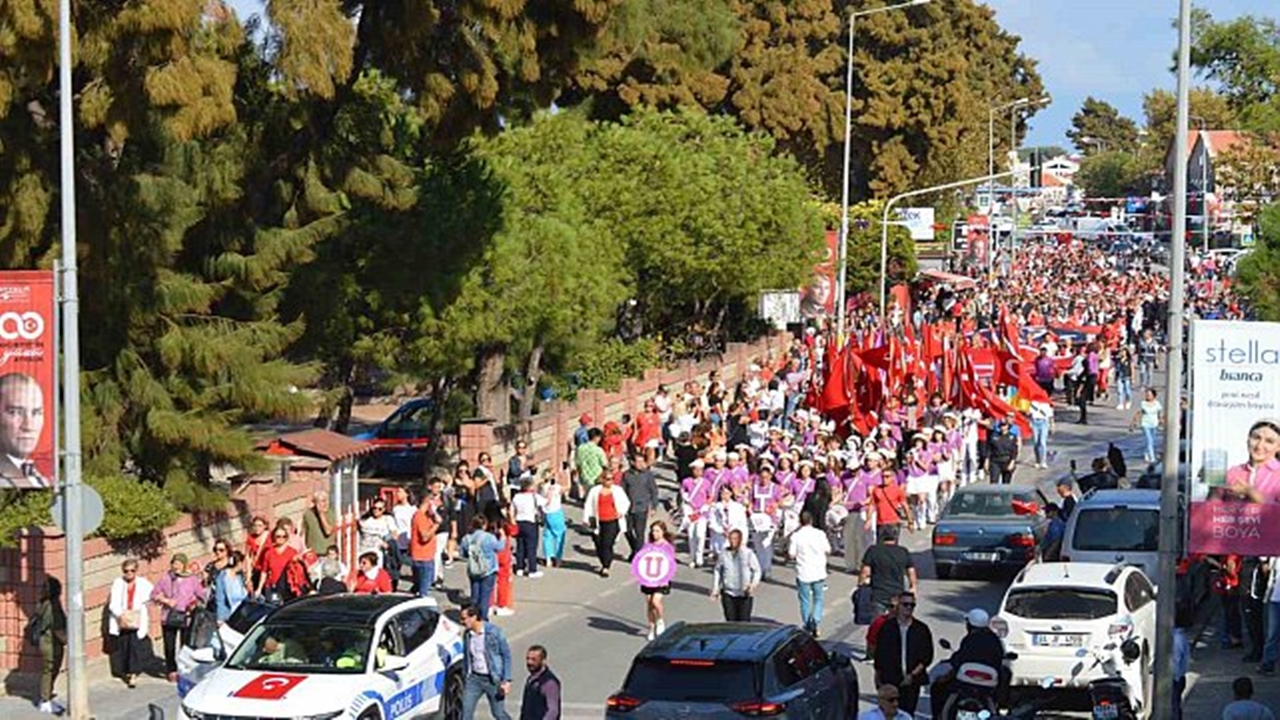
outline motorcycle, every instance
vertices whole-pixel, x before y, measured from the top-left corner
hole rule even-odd
[[[948,697],[939,716],[940,720],[983,720],[997,716],[999,712],[997,699],[999,692],[1002,669],[975,662],[962,663],[958,668],[951,665],[950,660],[943,660],[934,666],[929,673],[931,684],[954,674],[948,690]],[[938,642],[944,650],[952,650],[952,644],[945,638]],[[1005,660],[1017,659],[1016,653],[1006,653]]]
[[[1090,699],[1092,720],[1139,720],[1140,716],[1134,705],[1131,685],[1119,672],[1119,662],[1130,665],[1141,657],[1141,647],[1130,637],[1117,646],[1114,642],[1104,645],[1100,650],[1093,648],[1082,648],[1077,652],[1082,658],[1091,655],[1096,659],[1090,669],[1101,666],[1106,676],[1090,681],[1087,687]],[[1082,661],[1073,670],[1073,676],[1084,670]]]

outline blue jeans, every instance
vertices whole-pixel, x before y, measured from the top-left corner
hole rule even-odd
[[[1157,427],[1142,427],[1145,441],[1145,456],[1151,463],[1157,458],[1155,447],[1156,443],[1156,435]]]
[[[544,518],[545,522],[543,533],[543,555],[549,561],[553,560],[559,561],[563,559],[565,546],[566,524],[563,510],[545,514]]]
[[[1262,657],[1262,664],[1274,670],[1280,651],[1280,602],[1266,602],[1266,637]]]
[[[1049,431],[1049,420],[1032,419],[1031,423],[1034,451],[1037,464],[1042,464],[1046,462],[1048,456],[1047,446]]]
[[[489,610],[496,584],[497,574],[495,572],[478,578],[474,577],[470,578],[470,602],[476,608],[478,616],[487,621],[489,614]]]
[[[420,597],[426,597],[429,593],[434,582],[435,574],[435,565],[434,560],[423,561],[413,560],[412,564],[414,576],[416,593]]]
[[[1138,377],[1140,389],[1145,389],[1152,386],[1152,382],[1154,365],[1151,363],[1138,362]]]
[[[482,676],[469,672],[465,677],[461,718],[465,720],[473,720],[481,697],[487,698],[491,715],[497,720],[511,720],[504,706],[504,698],[499,698],[500,686],[498,681],[490,676]]]
[[[1117,404],[1131,404],[1133,399],[1132,390],[1132,383],[1130,377],[1121,375],[1117,375],[1117,380],[1116,384],[1117,390]]]
[[[806,629],[815,630],[821,623],[823,612],[823,603],[826,580],[821,580],[810,582],[796,581],[802,624]]]

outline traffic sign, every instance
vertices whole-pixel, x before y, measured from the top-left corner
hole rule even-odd
[[[635,555],[631,564],[632,576],[644,587],[661,587],[669,584],[675,575],[678,565],[672,546],[667,543],[650,543],[642,547]]]
[[[85,536],[92,534],[100,527],[104,516],[104,506],[100,494],[91,486],[87,484],[82,484],[82,500],[81,527]],[[67,527],[66,506],[66,486],[61,486],[55,493],[51,510],[55,524],[65,532]]]

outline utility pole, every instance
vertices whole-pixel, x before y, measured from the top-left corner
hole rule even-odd
[[[61,282],[63,375],[62,388],[62,413],[64,445],[62,482],[64,483],[66,561],[68,697],[70,720],[90,720],[85,658],[86,640],[83,549],[84,531],[84,488],[82,482],[81,453],[78,310],[78,272],[77,259],[72,62],[72,17],[70,0],[59,0],[58,11],[60,171],[62,278]]]
[[[1158,542],[1159,560],[1156,645],[1154,659],[1154,684],[1152,717],[1170,717],[1174,690],[1173,665],[1173,639],[1176,604],[1176,569],[1182,529],[1178,522],[1178,509],[1182,499],[1179,487],[1182,379],[1183,370],[1185,269],[1187,203],[1187,176],[1190,72],[1191,0],[1180,0],[1178,28],[1179,40],[1177,55],[1177,110],[1176,114],[1173,233],[1171,240],[1170,295],[1167,333],[1168,337],[1167,372],[1165,391],[1166,418]]]

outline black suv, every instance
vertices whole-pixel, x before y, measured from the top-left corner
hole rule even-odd
[[[634,659],[621,690],[608,698],[606,718],[637,719],[774,717],[783,718],[851,718],[856,716],[859,696],[856,671],[848,657],[827,650],[797,626],[760,623],[676,623],[642,649]]]

